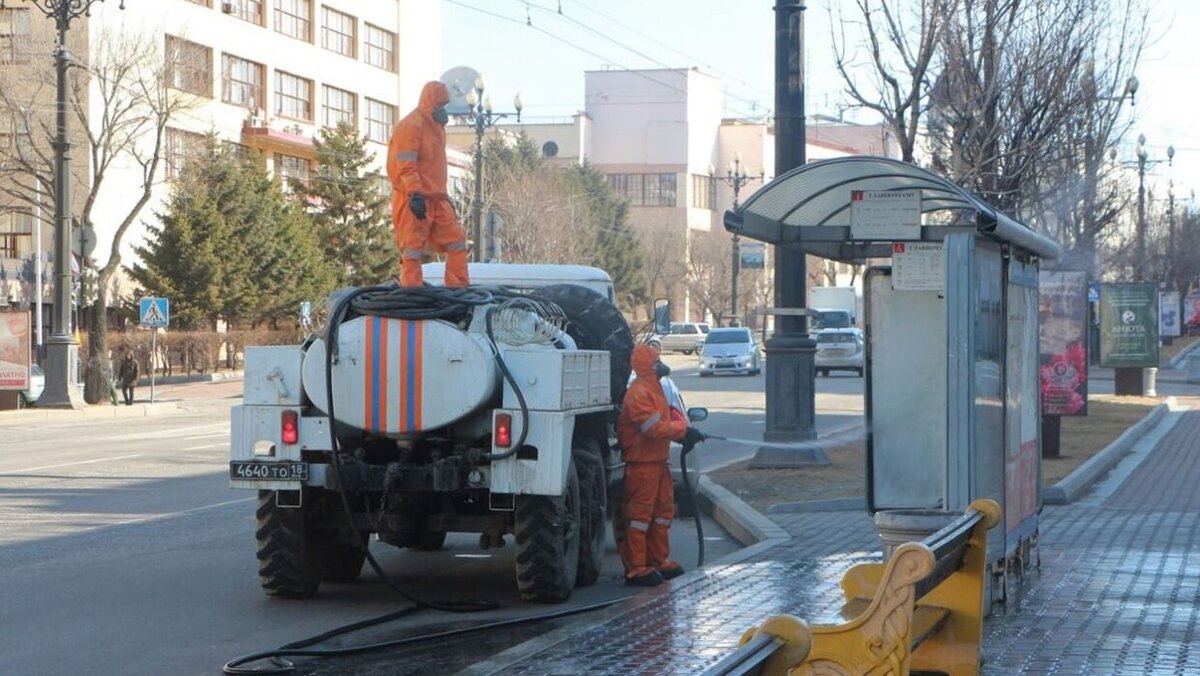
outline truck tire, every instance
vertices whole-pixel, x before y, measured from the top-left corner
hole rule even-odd
[[[567,332],[581,349],[604,350],[610,352],[611,386],[611,396],[614,406],[621,402],[628,384],[634,340],[629,328],[618,308],[601,294],[588,288],[572,284],[561,284],[538,288],[530,294],[532,298],[552,302],[562,309],[569,320]]]
[[[594,448],[584,448],[573,451],[580,484],[580,546],[576,586],[590,586],[598,580],[607,543],[607,486],[601,454]]]
[[[261,586],[268,595],[290,598],[307,598],[315,594],[322,580],[324,554],[321,538],[313,538],[306,517],[306,507],[282,508],[276,505],[275,491],[259,490],[256,514],[256,530],[258,569]],[[311,504],[307,499],[302,504]]]
[[[348,543],[337,543],[330,545],[326,552],[323,581],[334,583],[348,583],[356,581],[360,575],[366,558],[366,550],[367,544],[365,540],[359,545]]]
[[[566,488],[562,497],[531,495],[518,496],[515,512],[516,572],[518,587],[522,600],[543,603],[561,603],[569,597],[577,581],[580,549],[580,492],[579,481],[574,462],[569,467]]]

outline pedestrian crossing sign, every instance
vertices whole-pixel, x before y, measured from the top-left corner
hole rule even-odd
[[[149,298],[140,298],[139,305],[139,322],[142,328],[166,328],[169,324],[169,300],[165,298]]]

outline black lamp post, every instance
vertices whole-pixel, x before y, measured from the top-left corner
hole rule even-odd
[[[753,180],[763,180],[765,173],[761,168],[757,176],[750,176],[742,164],[740,151],[736,151],[732,162],[726,166],[726,176],[717,176],[714,169],[710,164],[708,171],[711,180],[721,181],[731,186],[733,193],[733,209],[736,210],[740,204],[739,197],[741,187]],[[738,233],[734,232],[732,236],[731,296],[731,321],[736,321],[738,317],[739,282],[740,272],[740,238]]]
[[[1134,268],[1134,275],[1135,281],[1144,281],[1146,276],[1146,244],[1147,228],[1144,179],[1146,166],[1159,163],[1163,160],[1150,160],[1148,151],[1145,144],[1146,138],[1144,134],[1140,134],[1138,138],[1137,158],[1138,174],[1138,213],[1136,251],[1137,258]],[[1170,145],[1167,149],[1167,163],[1171,166],[1176,149]]]
[[[25,5],[30,5],[55,22],[57,33],[57,42],[54,54],[56,70],[56,127],[54,181],[55,186],[54,303],[51,334],[47,341],[47,361],[45,389],[38,402],[39,407],[64,408],[77,408],[83,405],[76,384],[79,343],[75,340],[72,329],[71,304],[72,288],[69,263],[71,259],[70,174],[68,127],[69,100],[67,74],[71,59],[67,46],[67,33],[73,20],[90,13],[91,5],[105,0],[25,0]],[[0,9],[7,9],[7,0],[0,0]],[[121,0],[119,9],[124,9],[125,0]]]
[[[474,258],[476,262],[494,259],[493,237],[488,237],[487,251],[484,250],[482,224],[483,220],[482,179],[484,154],[483,139],[486,130],[512,114],[494,112],[490,98],[484,96],[484,82],[481,75],[476,78],[473,88],[466,94],[468,113],[462,117],[469,124],[473,126],[475,134],[474,162],[475,184],[472,208],[474,250]],[[514,98],[515,118],[519,122],[523,106],[519,93]]]

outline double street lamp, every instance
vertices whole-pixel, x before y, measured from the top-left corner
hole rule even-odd
[[[727,164],[725,176],[718,176],[711,165],[707,168],[710,180],[723,182],[731,186],[733,194],[733,209],[736,210],[740,204],[739,199],[741,188],[751,181],[756,180],[762,181],[765,176],[765,171],[761,169],[757,175],[750,175],[742,163],[740,151],[736,151],[732,162]],[[735,231],[732,235],[731,298],[731,320],[736,322],[738,315],[739,281],[741,261],[740,254],[740,236]]]
[[[1146,274],[1146,248],[1147,226],[1145,196],[1145,172],[1148,165],[1157,164],[1164,160],[1149,160],[1149,153],[1146,147],[1146,138],[1144,134],[1140,134],[1137,140],[1138,192],[1138,215],[1136,249],[1136,260],[1134,270],[1135,281],[1144,281]],[[1172,163],[1175,150],[1173,146],[1168,146],[1166,153],[1168,166]]]
[[[33,7],[56,23],[57,42],[54,54],[56,70],[56,129],[54,169],[55,234],[54,249],[54,311],[52,317],[52,332],[47,341],[46,387],[38,402],[39,407],[76,408],[82,405],[78,391],[75,387],[79,344],[73,336],[71,323],[72,288],[69,263],[71,259],[70,174],[68,127],[69,100],[67,74],[71,59],[67,46],[67,33],[73,20],[90,13],[91,6],[105,0],[25,0],[25,4]],[[7,0],[0,0],[0,9],[9,9]],[[125,9],[125,0],[120,0],[119,9]]]
[[[483,212],[482,181],[484,154],[483,140],[486,130],[493,126],[502,119],[512,116],[519,122],[523,105],[519,93],[514,98],[513,103],[515,114],[494,112],[490,97],[485,96],[484,78],[479,74],[466,96],[468,112],[461,118],[473,127],[475,135],[474,158],[475,185],[472,205],[473,235],[475,245],[474,257],[476,262],[494,259],[494,237],[489,236],[485,253],[483,245]]]

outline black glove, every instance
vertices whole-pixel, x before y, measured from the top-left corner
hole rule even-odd
[[[684,453],[690,452],[697,443],[704,441],[707,437],[700,430],[693,426],[689,426],[681,442]]]
[[[425,220],[427,215],[427,209],[424,196],[420,193],[412,193],[409,197],[409,206],[410,210],[415,217],[420,220]]]

